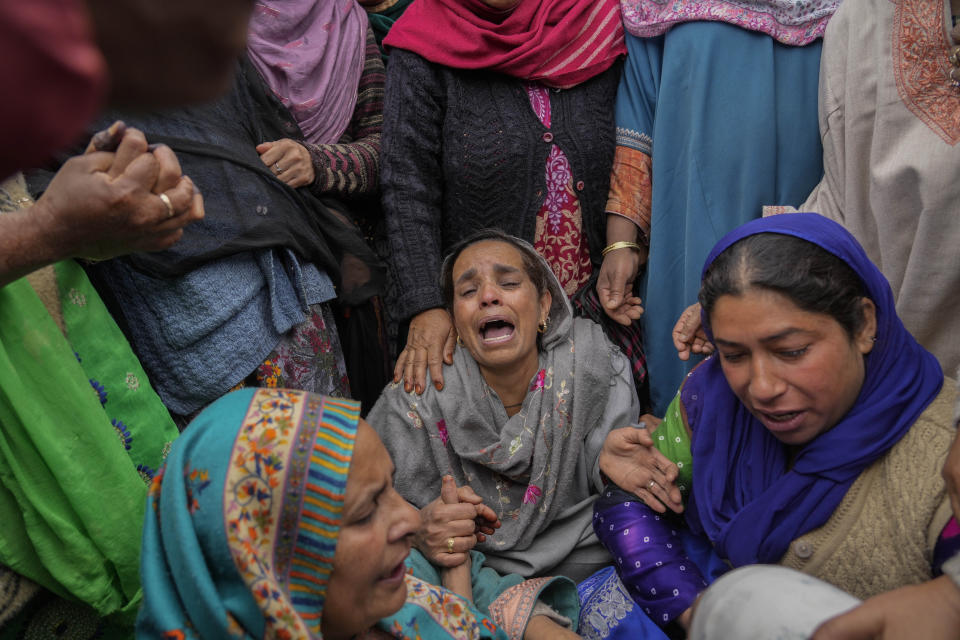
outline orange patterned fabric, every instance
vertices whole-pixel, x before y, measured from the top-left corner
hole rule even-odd
[[[643,233],[643,237],[648,240],[650,231],[652,183],[652,163],[650,155],[629,147],[617,145],[611,172],[610,189],[606,210],[608,214],[620,215],[634,222]]]
[[[899,95],[910,111],[946,142],[954,146],[960,139],[960,91],[951,84],[950,72],[953,67],[948,59],[952,47],[944,28],[944,5],[943,1],[921,0],[898,0],[894,14],[893,37],[893,68]]]

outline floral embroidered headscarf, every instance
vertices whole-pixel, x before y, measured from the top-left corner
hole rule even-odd
[[[359,403],[351,400],[327,398],[300,391],[273,389],[246,389],[225,396],[205,409],[176,442],[163,468],[154,479],[148,503],[141,561],[145,600],[137,625],[137,636],[155,638],[319,638],[324,601],[340,527],[345,488],[359,417]]]

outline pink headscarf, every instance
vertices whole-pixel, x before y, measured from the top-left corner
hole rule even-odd
[[[252,62],[274,92],[291,112],[308,141],[317,144],[337,143],[349,124],[356,104],[359,81],[363,70],[367,17],[362,7],[354,0],[259,0],[255,6],[249,29],[248,50]]]
[[[385,46],[409,50],[437,64],[460,69],[488,69],[526,80],[538,81],[553,87],[568,88],[584,82],[608,69],[626,50],[618,0],[522,0],[508,12],[496,12],[480,0],[416,0],[395,24],[384,41]]]

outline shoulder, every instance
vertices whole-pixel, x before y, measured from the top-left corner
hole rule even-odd
[[[405,392],[402,381],[398,383],[391,382],[384,388],[376,402],[366,418],[369,423],[382,437],[389,431],[399,428],[423,428],[422,412],[424,408],[433,405],[433,397],[436,393],[431,384],[420,397],[413,392]]]
[[[583,358],[600,363],[609,363],[615,371],[619,371],[622,365],[629,367],[629,363],[626,357],[622,352],[607,336],[601,325],[590,319],[576,316],[573,320],[572,341],[575,352],[578,356],[578,360]],[[562,343],[554,348],[564,348]]]
[[[942,458],[956,434],[954,423],[954,413],[957,397],[957,383],[949,378],[944,378],[943,386],[940,392],[921,414],[901,441],[891,449],[891,455],[906,456],[916,456],[916,451],[923,455],[932,455]]]
[[[402,83],[400,86],[407,86],[408,90],[415,86],[429,86],[442,84],[445,75],[443,72],[446,68],[428,60],[414,52],[403,49],[392,49],[386,68],[388,85]]]

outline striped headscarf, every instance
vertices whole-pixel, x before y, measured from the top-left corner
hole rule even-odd
[[[319,638],[324,601],[340,527],[344,496],[359,416],[359,403],[350,400],[327,398],[300,391],[273,389],[246,389],[225,396],[203,411],[174,445],[161,472],[154,479],[148,503],[141,562],[145,601],[138,620],[138,636],[156,638],[273,637]]]

